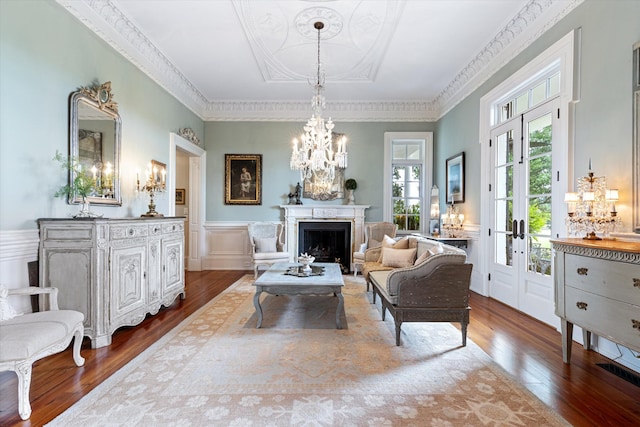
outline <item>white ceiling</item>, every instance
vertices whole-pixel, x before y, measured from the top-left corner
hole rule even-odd
[[[326,24],[321,34],[321,58],[326,77],[327,110],[337,120],[436,120],[582,0],[180,0],[56,0],[204,120],[299,120],[310,116],[313,91],[308,81],[315,78],[317,57],[317,32],[312,26],[317,20]]]

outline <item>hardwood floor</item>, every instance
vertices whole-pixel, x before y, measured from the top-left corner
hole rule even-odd
[[[472,308],[468,336],[508,372],[574,426],[640,426],[640,388],[598,367],[595,363],[607,363],[609,360],[574,343],[572,365],[562,363],[560,334],[552,328],[493,300],[472,293],[471,302]],[[42,426],[64,411],[174,327],[246,273],[242,271],[204,271],[186,273],[187,299],[176,301],[173,305],[135,327],[119,329],[114,335],[112,345],[92,351],[87,338],[83,344],[82,354],[86,361],[85,366],[78,368],[73,362],[70,349],[34,363],[30,395],[33,410],[30,420],[22,421],[17,412],[17,379],[13,372],[0,372],[0,426]]]

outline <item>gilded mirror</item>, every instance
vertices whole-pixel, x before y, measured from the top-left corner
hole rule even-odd
[[[640,42],[637,42],[633,48],[633,129],[633,219],[634,217],[633,230],[636,233],[640,233]]]
[[[120,181],[121,120],[117,108],[117,103],[113,101],[110,81],[106,83],[83,88],[71,94],[70,101],[70,126],[69,141],[70,157],[76,159],[81,166],[82,170],[87,171],[92,175],[94,184],[91,194],[87,199],[91,204],[116,205],[121,206]],[[82,203],[82,198],[77,196],[69,198],[69,203]],[[69,181],[73,183],[74,171],[70,171]]]

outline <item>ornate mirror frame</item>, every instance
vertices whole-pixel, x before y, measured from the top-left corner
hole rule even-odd
[[[121,206],[120,177],[121,131],[121,119],[118,113],[117,103],[113,101],[113,95],[111,91],[111,81],[100,85],[96,84],[90,87],[83,87],[70,95],[69,153],[69,157],[76,159],[94,175],[94,191],[86,200],[93,204]],[[78,195],[69,197],[69,203],[77,204],[82,202],[82,198]],[[69,184],[75,179],[75,171],[69,170]]]
[[[633,178],[633,231],[640,234],[640,41],[634,44],[633,49],[633,90],[632,88],[633,101],[633,170],[632,168]]]

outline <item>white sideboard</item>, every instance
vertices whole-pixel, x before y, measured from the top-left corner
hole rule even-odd
[[[85,335],[91,338],[92,349],[111,344],[111,336],[116,329],[123,326],[133,326],[143,321],[147,313],[156,314],[162,306],[170,306],[179,294],[184,300],[184,217],[163,217],[161,218],[93,219],[39,219],[40,239],[39,252],[40,286],[59,288],[59,308],[77,310],[85,314]]]
[[[602,240],[593,241],[576,238],[552,240],[554,250],[555,272],[555,295],[556,313],[561,319],[563,361],[570,364],[573,327],[574,323],[583,329],[583,341],[585,350],[590,348],[592,333],[640,352],[640,242]]]

